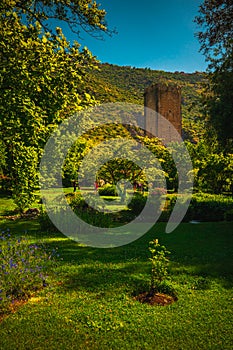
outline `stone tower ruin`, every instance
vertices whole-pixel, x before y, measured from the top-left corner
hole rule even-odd
[[[157,137],[165,140],[166,143],[177,140],[182,131],[181,104],[181,90],[179,86],[173,85],[169,85],[160,83],[149,86],[145,91],[144,96],[145,115],[144,113],[145,121],[145,129],[148,136]],[[178,133],[174,132],[174,127]],[[169,121],[170,123],[166,122]]]

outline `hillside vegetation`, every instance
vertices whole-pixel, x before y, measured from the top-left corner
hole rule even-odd
[[[183,129],[184,137],[193,140],[197,140],[203,135],[204,127],[204,122],[201,110],[201,94],[205,80],[205,74],[200,72],[191,73],[177,72],[172,73],[159,70],[152,70],[148,68],[138,68],[126,66],[119,66],[105,63],[99,65],[99,69],[90,75],[87,82],[89,93],[102,103],[111,102],[126,102],[138,104],[143,104],[144,100],[143,96],[145,88],[152,84],[162,80],[163,81],[179,85],[182,90],[182,109]]]

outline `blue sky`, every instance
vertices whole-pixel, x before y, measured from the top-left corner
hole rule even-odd
[[[199,51],[200,46],[197,39],[194,34],[197,30],[196,24],[192,22],[194,18],[198,13],[198,8],[203,0],[146,0],[142,1],[136,0],[100,0],[101,5],[107,12],[106,18],[110,29],[115,28],[119,32],[111,37],[105,36],[103,40],[97,40],[85,34],[82,35],[83,40],[77,39],[82,45],[87,46],[100,61],[120,65],[129,65],[135,67],[149,67],[152,69],[170,71],[183,71],[187,72],[204,71],[207,65],[203,56]],[[76,39],[74,35],[68,31],[64,30],[65,35],[71,40]]]

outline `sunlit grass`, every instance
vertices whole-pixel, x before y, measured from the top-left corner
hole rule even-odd
[[[101,249],[82,246],[58,233],[40,233],[38,222],[34,221],[1,222],[15,234],[22,233],[22,229],[27,230],[26,234],[34,241],[41,239],[47,243],[49,250],[58,247],[60,259],[50,274],[49,286],[34,295],[28,303],[20,307],[17,312],[2,320],[0,334],[0,348],[4,350],[23,349],[147,349],[155,350],[176,349],[225,349],[232,349],[233,338],[232,333],[233,320],[232,315],[233,259],[232,255],[233,239],[231,222],[205,223],[195,224],[183,223],[171,234],[165,234],[165,223],[159,223],[145,235],[131,244],[116,248]],[[178,301],[167,307],[143,305],[134,299],[134,295],[148,288],[150,283],[149,240],[156,238],[170,250],[170,273],[172,283],[178,294]]]

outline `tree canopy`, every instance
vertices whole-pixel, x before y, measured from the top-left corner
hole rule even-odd
[[[220,65],[220,66],[224,65],[224,69],[228,68],[225,66],[226,60],[232,59],[233,30],[232,18],[233,16],[233,4],[231,0],[220,0],[216,1],[210,0],[204,0],[203,4],[199,7],[199,15],[195,18],[196,23],[200,26],[202,30],[197,33],[197,35],[201,44],[201,49],[210,63],[210,68]]]
[[[14,195],[22,210],[29,202],[33,201],[33,194],[37,184],[37,172],[40,156],[44,145],[53,128],[71,113],[90,105],[95,102],[88,93],[85,83],[89,71],[96,66],[96,60],[87,48],[80,50],[80,45],[76,42],[70,44],[65,37],[60,28],[49,31],[47,21],[53,18],[65,20],[73,27],[80,25],[85,29],[107,31],[104,21],[105,11],[99,9],[97,3],[90,1],[69,1],[65,0],[57,1],[27,1],[3,0],[0,5],[0,86],[1,90],[0,99],[0,131],[2,143],[2,154],[0,167],[3,173],[10,178]]]
[[[101,31],[107,32],[107,25],[105,19],[106,11],[100,8],[99,4],[92,0],[23,0],[19,1],[15,0],[2,0],[0,7],[1,12],[15,11],[20,18],[23,18],[24,23],[30,24],[34,24],[35,22],[39,22],[44,32],[48,32],[55,34],[52,26],[51,25],[51,18],[62,22],[66,22],[72,31],[80,35],[80,29],[81,29],[93,35],[100,35]]]
[[[227,148],[232,147],[233,133],[233,20],[233,3],[229,0],[221,0],[217,1],[205,0],[199,10],[199,16],[196,17],[196,21],[202,30],[197,33],[201,46],[201,50],[204,54],[209,64],[208,68],[210,73],[209,77],[210,84],[208,90],[208,96],[206,100],[206,109],[209,120],[209,126],[214,128],[220,143]]]

